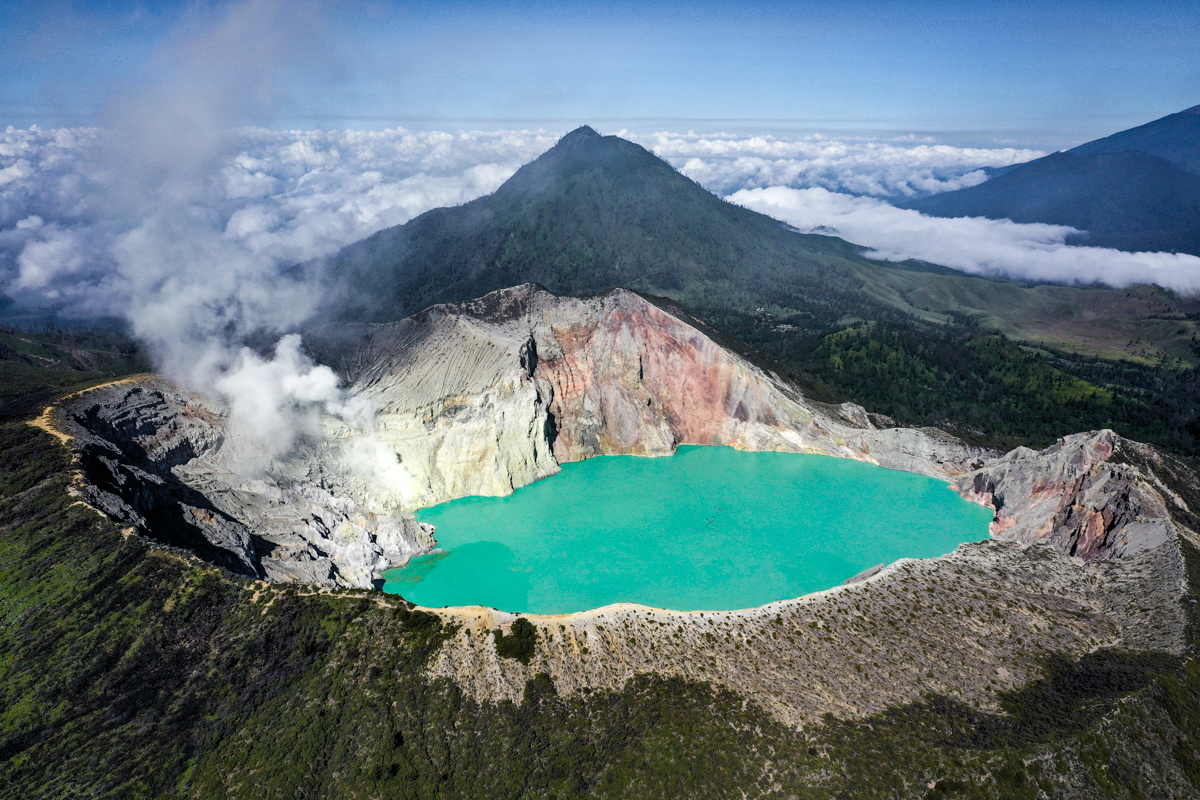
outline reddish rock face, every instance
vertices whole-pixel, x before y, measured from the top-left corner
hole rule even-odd
[[[1150,548],[1159,542],[1171,524],[1167,507],[1168,498],[1154,490],[1135,466],[1112,459],[1118,445],[1155,457],[1151,449],[1119,438],[1110,430],[1072,435],[1039,452],[1020,447],[984,468],[962,477],[955,486],[962,496],[997,510],[991,529],[992,537],[1026,544],[1045,542],[1070,555],[1089,562]]]
[[[553,451],[559,461],[572,461],[598,454],[667,454],[678,444],[728,445],[746,448],[765,439],[777,439],[772,449],[801,449],[799,437],[783,438],[784,431],[827,437],[826,431],[814,423],[812,415],[763,374],[669,314],[633,295],[621,293],[606,297],[600,312],[587,315],[587,321],[558,324],[551,317],[545,334],[537,330],[539,358],[533,377],[548,385],[549,407],[557,428]]]

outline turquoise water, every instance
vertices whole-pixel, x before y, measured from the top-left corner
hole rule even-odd
[[[407,566],[384,573],[384,588],[426,608],[477,604],[514,612],[547,614],[576,612],[622,601],[678,610],[726,610],[749,608],[835,586],[865,569],[904,557],[924,558],[950,553],[959,543],[986,539],[992,511],[959,498],[943,481],[846,459],[785,453],[746,453],[723,447],[687,446],[671,458],[601,457],[564,465],[561,473],[499,498],[467,497],[424,509],[417,519],[437,526],[435,535],[444,552],[415,558]]]

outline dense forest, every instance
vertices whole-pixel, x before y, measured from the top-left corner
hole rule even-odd
[[[1005,450],[1020,445],[1041,449],[1063,435],[1108,427],[1131,439],[1150,443],[1189,457],[1200,456],[1200,369],[1167,358],[1149,362],[1105,359],[1019,343],[970,323],[926,324],[903,320],[857,323],[820,330],[803,327],[804,319],[760,311],[746,313],[711,307],[698,316],[730,337],[726,344],[741,348],[744,355],[788,378],[809,397],[828,402],[853,401],[904,426],[936,426],[976,444]],[[686,310],[657,297],[655,301],[695,320]]]

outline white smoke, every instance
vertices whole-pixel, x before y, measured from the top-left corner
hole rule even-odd
[[[374,192],[381,180],[367,172],[357,174],[358,206],[339,215],[301,198],[266,206],[259,201],[280,187],[254,155],[278,135],[237,126],[268,116],[279,101],[275,75],[319,53],[321,23],[313,7],[276,0],[249,0],[222,7],[218,16],[159,56],[155,78],[117,94],[105,109],[103,128],[69,131],[7,131],[0,153],[5,158],[2,212],[7,223],[0,244],[14,258],[7,290],[20,299],[39,301],[80,313],[122,313],[151,351],[160,370],[185,386],[225,398],[237,440],[255,442],[259,462],[288,453],[300,438],[319,435],[322,415],[334,416],[366,437],[369,459],[355,453],[368,477],[396,480],[398,468],[382,471],[373,432],[374,410],[365,398],[347,393],[330,367],[316,364],[300,350],[300,337],[292,332],[314,313],[322,300],[319,289],[282,275],[281,267],[334,248],[360,233],[363,218],[384,217],[399,198]],[[317,176],[339,159],[336,143],[313,149],[293,135],[276,156],[279,170]],[[268,357],[242,345],[251,335],[280,337]],[[471,175],[487,183],[488,173],[471,164]]]
[[[270,0],[251,0],[225,7],[218,18],[162,54],[158,77],[117,95],[104,111],[105,124],[91,144],[98,170],[91,176],[94,193],[105,205],[94,210],[93,233],[108,264],[97,275],[101,296],[123,308],[136,336],[148,344],[162,372],[200,391],[214,391],[228,400],[233,424],[274,455],[287,451],[310,418],[324,408],[336,414],[341,399],[335,375],[300,355],[298,339],[284,337],[269,360],[238,346],[250,334],[276,335],[294,328],[315,311],[320,300],[314,289],[281,276],[279,260],[226,234],[228,210],[213,202],[212,181],[237,145],[230,132],[238,124],[269,114],[281,98],[275,90],[276,72],[297,62],[299,44],[318,42],[319,21],[311,7]],[[28,285],[25,257],[35,244],[30,242],[22,252],[18,289]],[[94,288],[79,280],[72,288],[85,291]]]
[[[247,348],[241,349],[234,360],[214,379],[213,388],[229,399],[232,418],[267,444],[267,456],[275,457],[290,451],[298,435],[319,435],[319,411],[325,411],[334,414],[355,427],[366,427],[374,414],[368,402],[360,396],[347,394],[341,387],[338,376],[327,366],[315,364],[301,349],[301,340],[298,334],[287,334],[278,341],[271,358],[266,358]]]
[[[982,218],[936,218],[897,208],[881,200],[835,193],[819,188],[799,190],[782,186],[738,191],[729,197],[730,201],[788,223],[801,231],[833,234],[873,249],[866,256],[895,261],[918,259],[975,274],[1000,275],[1018,279],[1082,284],[1101,283],[1116,287],[1150,282],[1185,295],[1200,294],[1200,258],[1186,254],[1162,253],[1131,253],[1105,248],[1068,246],[1065,239],[1080,232],[1070,227],[1041,224],[1025,224]]]

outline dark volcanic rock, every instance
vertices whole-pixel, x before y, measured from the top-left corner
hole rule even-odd
[[[78,452],[84,480],[78,490],[86,501],[156,542],[189,550],[210,562],[245,576],[332,586],[371,586],[378,572],[430,547],[429,530],[405,515],[373,513],[304,479],[277,478],[264,465],[247,466],[245,446],[233,453],[226,440],[226,414],[218,404],[154,379],[103,387],[68,403],[58,414],[58,422]]]
[[[65,409],[66,427],[75,437],[85,481],[82,490],[85,499],[117,519],[130,523],[143,535],[169,545],[185,548],[209,561],[240,574],[261,578],[262,572],[253,538],[246,526],[220,512],[204,495],[181,482],[172,469],[219,448],[224,440],[215,410],[170,388],[150,386],[109,386],[86,395],[86,401]]]

